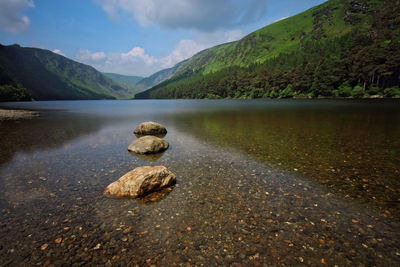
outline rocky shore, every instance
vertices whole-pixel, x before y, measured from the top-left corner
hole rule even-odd
[[[22,110],[16,110],[0,109],[0,121],[7,120],[29,119],[40,116],[39,115],[39,113],[34,111]]]

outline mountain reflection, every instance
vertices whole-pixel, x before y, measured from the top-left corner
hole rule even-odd
[[[342,194],[344,196],[376,202],[383,205],[397,206],[399,202],[400,188],[399,174],[400,136],[400,122],[396,112],[387,111],[367,111],[357,112],[353,111],[309,110],[302,109],[297,112],[280,110],[268,110],[209,112],[181,115],[173,118],[177,128],[211,144],[241,151],[251,157],[271,165],[283,168],[324,184],[333,192]]]
[[[0,122],[0,148],[2,152],[0,155],[0,166],[11,160],[16,153],[21,152],[31,152],[43,150],[59,148],[77,138],[99,131],[102,127],[115,121],[110,118],[106,118],[94,115],[80,114],[57,112],[57,116],[49,113],[42,113],[42,117],[29,120],[17,121],[6,121]]]

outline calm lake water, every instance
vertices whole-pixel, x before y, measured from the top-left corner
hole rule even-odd
[[[71,101],[16,103],[4,103],[0,106],[41,110],[41,117],[15,121],[0,121],[0,265],[55,265],[76,266],[90,263],[94,265],[212,266],[217,265],[254,266],[399,266],[400,255],[400,100],[266,100],[256,101],[171,100],[167,101]],[[177,184],[173,189],[151,194],[142,199],[122,199],[104,196],[103,191],[106,186],[134,168],[145,165],[164,165],[177,175]],[[139,123],[150,120],[166,125],[168,132],[165,138],[171,146],[164,154],[154,157],[137,157],[127,151],[128,145],[136,139],[132,131]]]

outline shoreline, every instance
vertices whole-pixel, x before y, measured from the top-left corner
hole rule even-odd
[[[39,112],[35,111],[26,110],[8,109],[0,108],[0,121],[14,120],[23,119],[32,119],[39,116]]]

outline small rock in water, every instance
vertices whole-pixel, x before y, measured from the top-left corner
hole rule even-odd
[[[132,228],[131,226],[127,228],[122,232],[125,234],[131,233],[133,229]]]
[[[166,128],[162,125],[161,124],[149,121],[150,122],[145,122],[141,124],[134,130],[134,134],[143,135],[165,135],[167,132]]]
[[[169,146],[168,142],[160,138],[153,136],[143,136],[145,137],[141,137],[134,141],[129,145],[128,150],[138,154],[148,154],[161,152],[166,150]]]
[[[130,197],[135,198],[143,196],[152,192],[157,191],[165,187],[171,186],[176,183],[176,176],[164,166],[146,166],[142,167],[139,167],[129,172],[123,176],[118,180],[112,183],[105,189],[104,194],[116,196],[121,197]]]

